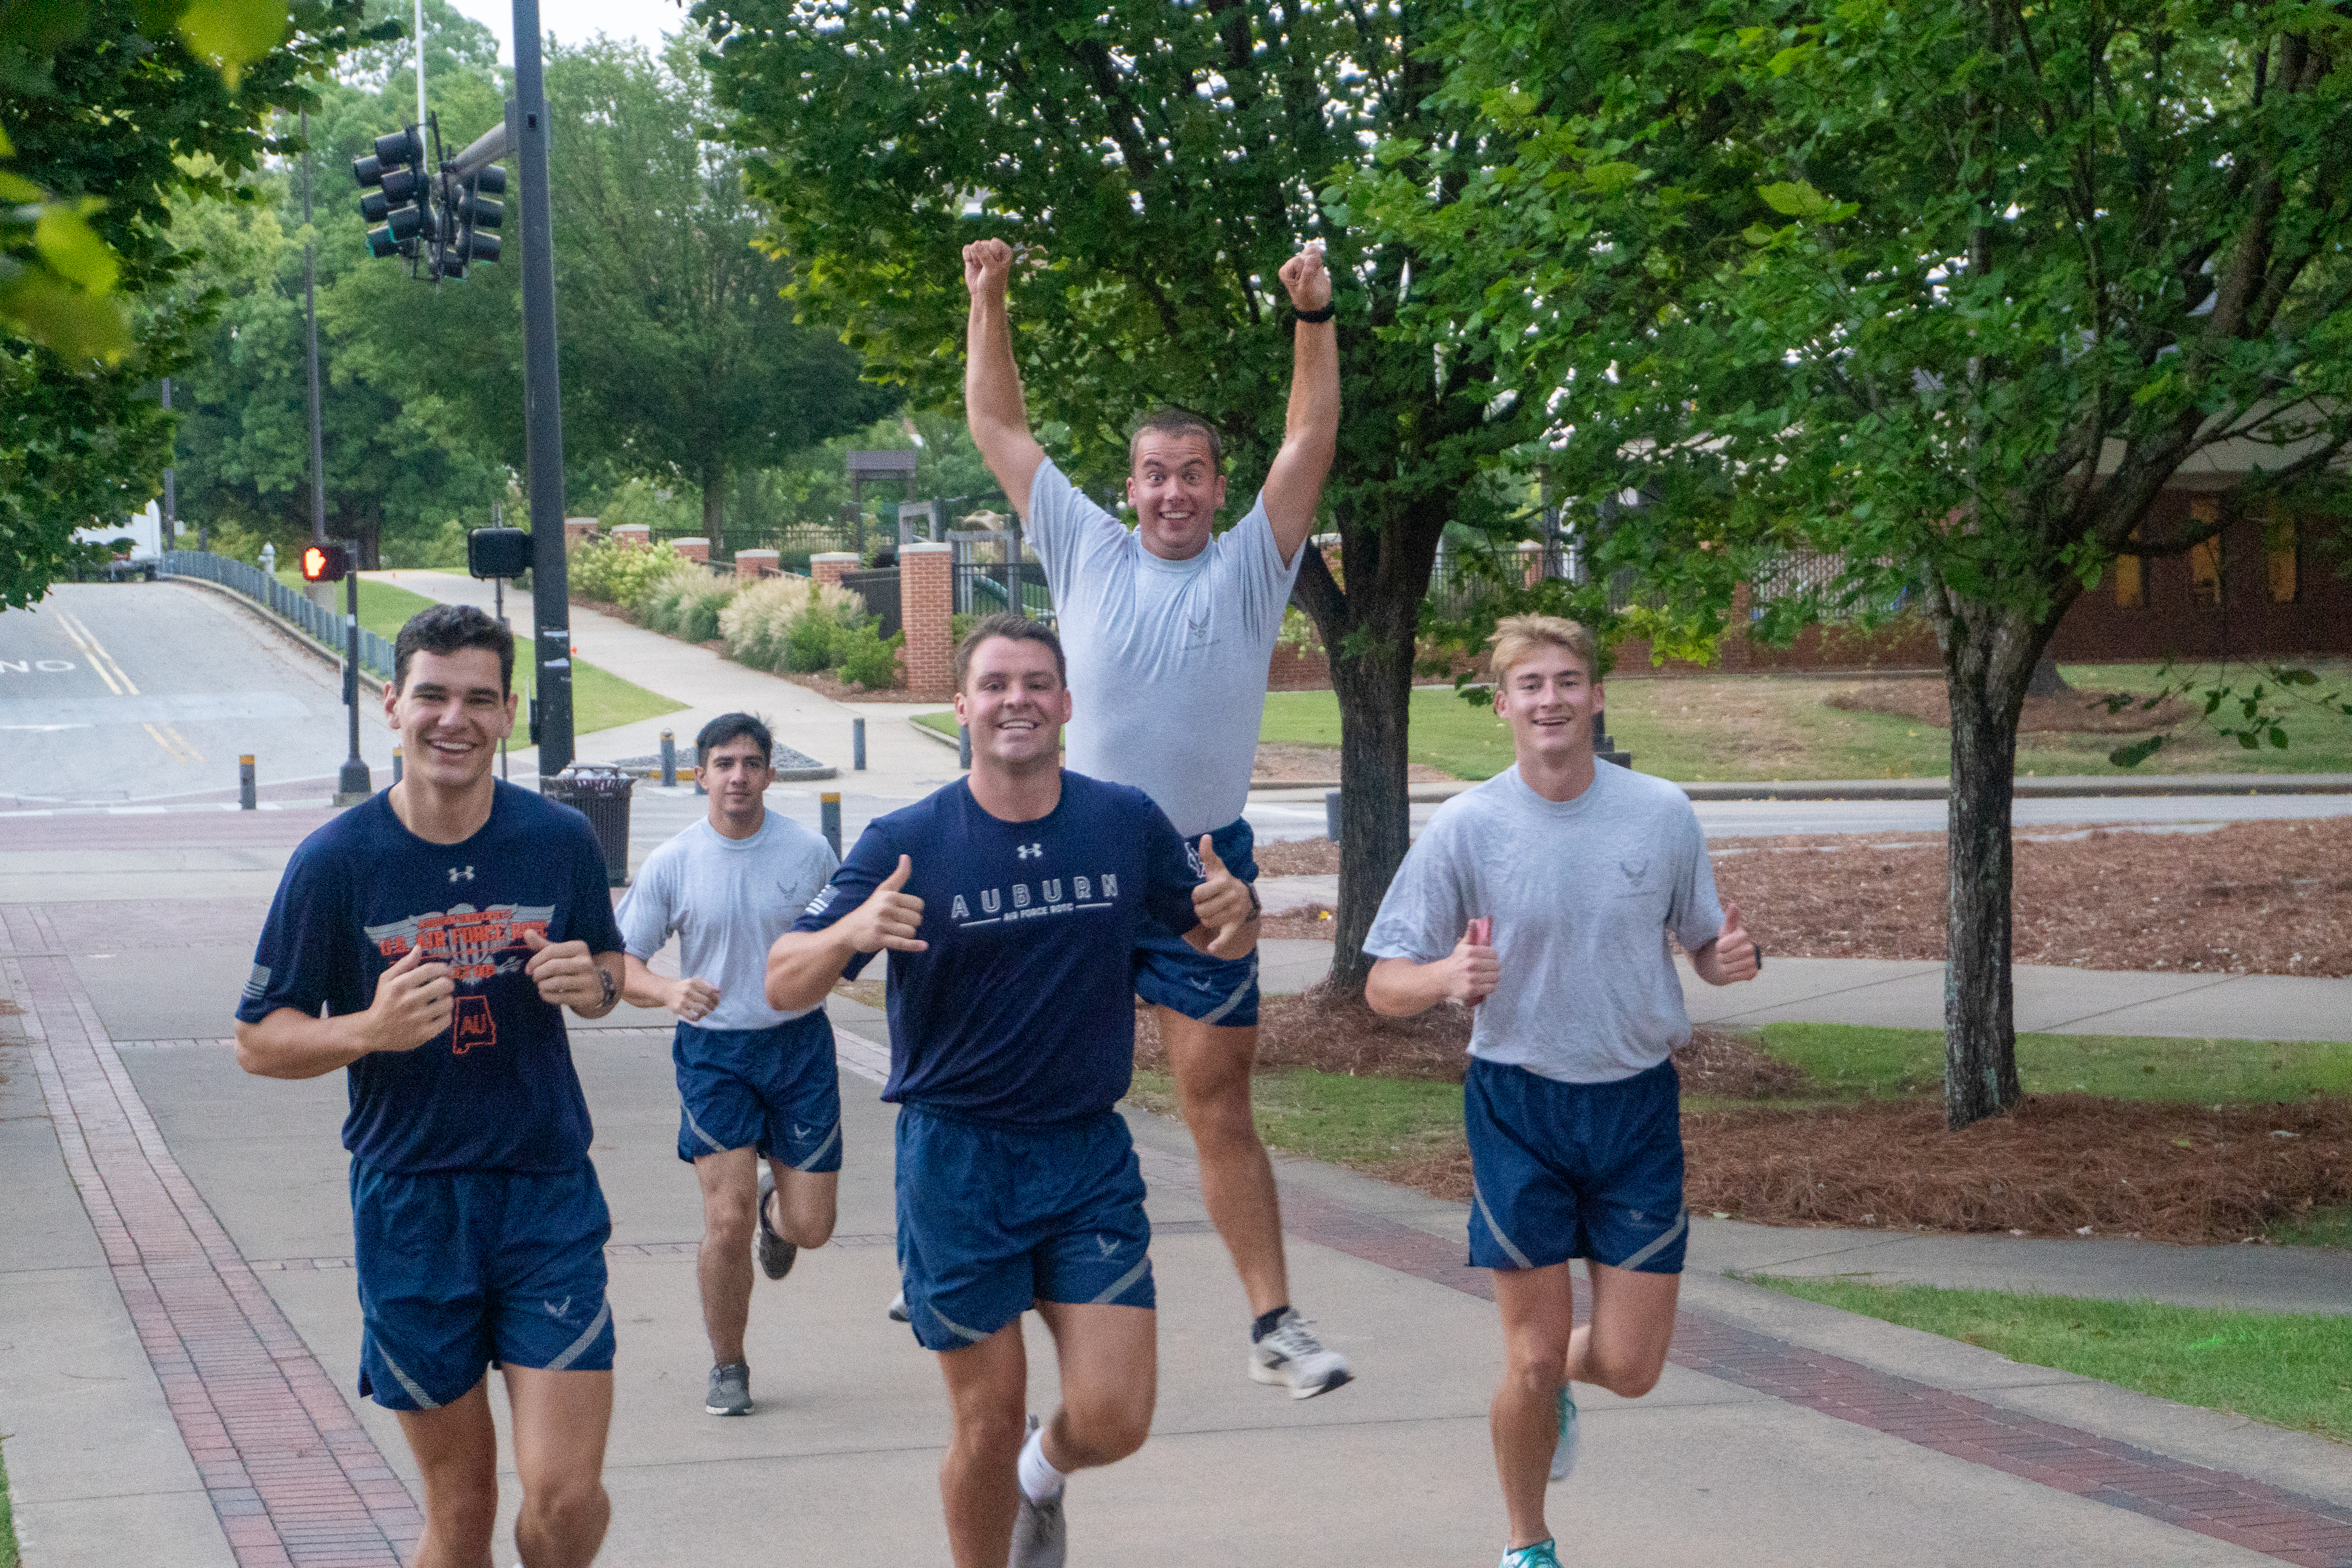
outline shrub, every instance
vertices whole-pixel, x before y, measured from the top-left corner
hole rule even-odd
[[[898,684],[898,652],[904,640],[903,631],[884,641],[878,635],[877,622],[866,622],[843,633],[836,644],[841,661],[836,668],[836,677],[846,684],[860,685],[869,689],[883,689]]]
[[[634,616],[645,616],[657,592],[674,578],[711,580],[707,568],[662,548],[625,548],[606,541],[591,541],[573,546],[568,553],[569,586],[573,595],[588,599],[617,605]]]
[[[679,559],[672,569],[647,584],[633,609],[641,625],[663,634],[698,642],[716,635],[719,612],[732,597],[737,586],[733,579],[715,576],[702,564]]]
[[[859,619],[863,601],[847,591],[803,577],[780,574],[740,589],[717,616],[719,635],[726,640],[728,656],[749,667],[776,671],[791,668],[790,649],[794,628],[803,619],[814,619],[830,627],[846,626]],[[809,668],[822,668],[835,661],[830,657],[832,630],[808,634],[810,644],[821,637],[828,657]]]

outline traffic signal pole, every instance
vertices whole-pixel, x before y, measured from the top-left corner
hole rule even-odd
[[[543,778],[559,773],[573,760],[573,706],[564,527],[564,490],[549,174],[549,142],[538,0],[513,0],[516,98],[509,106],[508,144],[519,156],[523,310],[526,359],[526,465],[532,539],[535,701],[540,773]]]

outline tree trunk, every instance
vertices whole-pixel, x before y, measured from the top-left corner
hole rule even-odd
[[[1956,1131],[2012,1107],[2022,1097],[2016,1066],[2011,959],[2013,868],[2011,819],[2018,720],[2027,684],[2050,630],[1989,610],[1976,610],[1979,620],[1957,615],[1950,623],[1946,658],[1951,730],[1951,772],[1948,815],[1948,907],[1946,1011],[1948,1126]]]
[[[702,516],[703,532],[711,560],[724,557],[721,538],[725,515],[724,474],[707,476],[702,487]]]

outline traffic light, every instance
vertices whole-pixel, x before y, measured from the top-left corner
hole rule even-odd
[[[301,552],[299,564],[302,577],[308,583],[336,582],[344,579],[352,570],[352,555],[348,546],[332,542],[309,544]]]
[[[500,254],[500,240],[495,232],[502,224],[503,204],[493,198],[506,191],[506,170],[489,163],[463,178],[443,174],[444,204],[439,228],[446,242],[439,247],[439,276],[462,279],[470,262],[497,262]]]
[[[420,237],[432,238],[431,181],[426,170],[426,142],[418,127],[413,125],[374,140],[374,153],[353,161],[354,178],[365,193],[359,203],[362,216],[372,226],[366,237],[370,254],[379,258],[415,254],[415,244]]]

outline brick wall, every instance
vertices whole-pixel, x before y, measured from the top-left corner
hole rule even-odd
[[[737,551],[734,559],[734,571],[739,579],[748,581],[777,574],[780,570],[780,553],[777,550],[752,548]]]
[[[568,518],[564,523],[565,542],[567,548],[597,537],[599,522],[596,518]]]
[[[828,552],[813,553],[810,558],[810,575],[818,583],[837,586],[845,572],[857,570],[861,563],[860,556],[851,552]]]
[[[611,540],[617,545],[629,548],[650,548],[651,531],[648,525],[635,524],[616,526],[611,531]]]
[[[711,543],[707,538],[677,538],[669,541],[669,548],[675,553],[684,558],[699,563],[709,563]]]
[[[926,700],[945,701],[953,697],[951,616],[952,604],[951,544],[918,542],[898,547],[901,622],[906,639],[899,656],[908,688],[914,696]],[[825,557],[813,557],[813,573]]]

